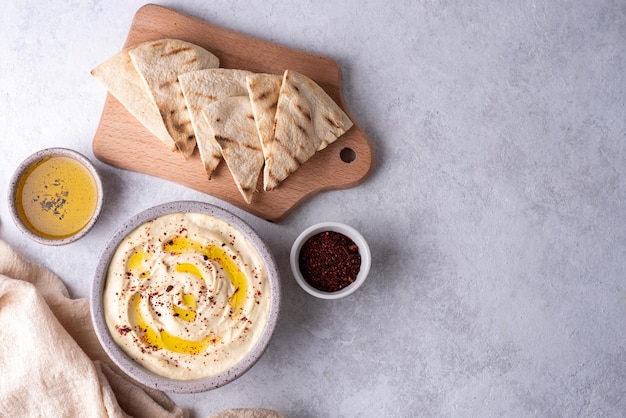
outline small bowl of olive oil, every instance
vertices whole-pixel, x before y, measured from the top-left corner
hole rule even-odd
[[[9,193],[9,204],[12,216],[17,227],[28,237],[37,242],[47,245],[65,245],[80,239],[91,229],[98,219],[103,204],[103,187],[98,173],[89,159],[76,151],[65,148],[48,148],[35,153],[21,163],[11,179]]]

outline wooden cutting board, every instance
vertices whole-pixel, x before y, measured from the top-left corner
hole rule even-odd
[[[262,218],[276,222],[281,220],[296,206],[309,197],[323,190],[348,188],[357,185],[367,176],[372,164],[372,150],[368,138],[356,124],[345,134],[325,149],[319,152],[292,174],[275,190],[263,193],[261,175],[252,203],[248,205],[242,198],[225,163],[221,162],[212,178],[208,181],[197,148],[190,159],[186,160],[179,154],[170,151],[128,112],[110,93],[106,99],[100,122],[93,140],[93,151],[96,158],[110,165],[166,179],[214,196]],[[134,18],[124,48],[146,41],[168,38],[179,39],[194,43],[210,51],[220,58],[220,67],[281,74],[287,69],[295,70],[313,79],[336,101],[349,116],[342,94],[341,73],[337,64],[329,58],[281,46],[224,29],[164,7],[150,4],[139,9]]]

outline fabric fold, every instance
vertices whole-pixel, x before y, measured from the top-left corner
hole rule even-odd
[[[99,343],[90,319],[88,299],[71,299],[63,282],[50,271],[20,256],[6,242],[0,241],[0,367],[2,378],[0,385],[0,416],[19,416],[162,417],[188,417],[190,412],[177,406],[163,393],[143,386],[127,377],[111,362]]]

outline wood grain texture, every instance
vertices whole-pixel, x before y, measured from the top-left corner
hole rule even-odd
[[[275,191],[263,192],[261,176],[251,205],[245,202],[237,189],[226,164],[222,161],[209,181],[205,172],[197,148],[190,159],[186,160],[180,154],[171,152],[127,111],[110,93],[106,99],[100,122],[93,140],[93,154],[102,162],[118,167],[166,179],[217,197],[257,216],[275,222],[282,220],[291,210],[307,198],[323,190],[348,188],[357,185],[367,176],[372,164],[372,152],[369,140],[362,130],[355,124],[349,131],[324,150],[319,152],[286,179]],[[146,41],[168,38],[175,38],[194,43],[210,51],[220,58],[220,67],[278,74],[282,74],[286,68],[298,71],[318,83],[340,106],[350,116],[342,96],[340,67],[329,58],[281,46],[224,29],[164,7],[150,4],[139,9],[134,17],[124,48]],[[346,148],[353,150],[356,158],[351,162],[344,162],[339,154]]]

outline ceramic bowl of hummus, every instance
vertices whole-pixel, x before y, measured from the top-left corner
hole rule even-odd
[[[271,252],[251,227],[230,212],[207,203],[183,201],[159,205],[135,215],[116,231],[103,250],[96,270],[91,292],[92,318],[98,338],[111,359],[126,373],[143,384],[161,390],[180,393],[202,392],[222,386],[238,378],[251,368],[262,355],[269,343],[276,325],[280,304],[279,274]]]

